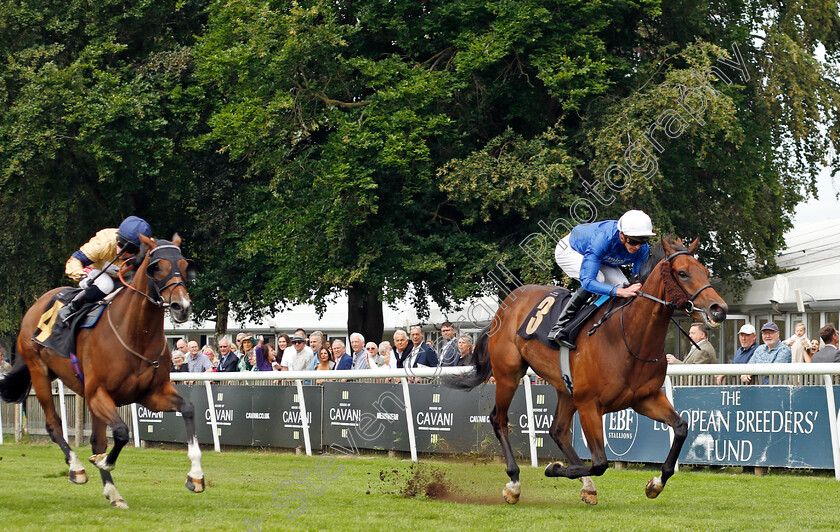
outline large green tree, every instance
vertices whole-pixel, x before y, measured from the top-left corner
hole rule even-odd
[[[658,231],[703,237],[702,257],[718,278],[735,281],[774,270],[773,259],[796,203],[815,191],[816,174],[838,147],[837,113],[838,9],[836,1],[774,2],[519,0],[506,2],[361,0],[332,2],[271,0],[100,2],[0,2],[0,206],[4,215],[0,238],[7,255],[0,272],[8,303],[0,311],[0,331],[11,331],[34,296],[60,281],[64,259],[95,230],[133,213],[149,218],[161,237],[180,229],[188,253],[199,260],[201,275],[191,290],[200,317],[255,317],[293,302],[312,302],[322,309],[340,290],[350,293],[350,328],[375,339],[381,333],[381,304],[407,296],[422,314],[432,299],[447,309],[464,296],[503,289],[503,281],[554,282],[560,278],[551,258],[552,239],[585,216],[612,217],[631,207],[651,212]],[[523,246],[536,233],[543,246]]]
[[[838,19],[836,2],[791,4],[772,2],[665,2],[529,0],[493,3],[461,1],[411,3],[373,0],[349,2],[237,0],[215,4],[197,52],[200,79],[215,89],[220,104],[210,122],[210,137],[247,168],[256,191],[270,190],[276,200],[250,216],[247,249],[271,270],[271,281],[262,288],[266,300],[312,301],[319,305],[338,290],[350,290],[352,316],[356,305],[410,295],[422,311],[429,296],[445,307],[459,297],[497,288],[486,277],[501,260],[522,280],[549,282],[560,272],[548,268],[552,246],[543,246],[537,257],[519,244],[530,234],[586,218],[585,209],[572,218],[568,208],[576,200],[588,200],[599,218],[616,216],[630,207],[651,212],[660,231],[703,237],[702,255],[719,278],[738,281],[746,274],[769,270],[794,206],[814,189],[815,174],[837,142],[837,90],[832,78],[836,57]],[[646,132],[660,137],[659,148],[641,144]]]
[[[0,237],[5,260],[0,261],[0,283],[4,288],[4,305],[0,306],[0,333],[14,332],[24,311],[43,291],[66,282],[63,266],[70,254],[102,227],[115,226],[125,215],[136,214],[152,221],[156,235],[167,236],[188,218],[182,204],[191,201],[197,177],[192,175],[180,153],[179,139],[193,138],[195,134],[185,135],[187,117],[174,111],[173,93],[189,75],[191,61],[188,46],[205,19],[202,4],[188,1],[98,2],[60,1],[56,2],[0,0],[0,210],[3,214]]]

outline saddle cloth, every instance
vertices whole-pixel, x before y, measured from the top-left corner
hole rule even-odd
[[[528,339],[537,339],[544,345],[554,350],[559,350],[559,345],[548,338],[548,334],[556,323],[571,294],[566,288],[556,288],[540,300],[531,311],[519,328],[517,332],[521,337]],[[605,295],[584,307],[571,321],[567,327],[568,338],[574,343],[584,323],[601,304],[608,299]]]
[[[98,302],[88,303],[83,306],[81,312],[76,313],[71,319],[69,323],[64,323],[58,316],[59,310],[66,306],[82,289],[69,287],[60,291],[50,300],[40,318],[39,322],[32,339],[37,343],[54,351],[65,358],[69,358],[75,351],[75,339],[80,329],[92,327],[96,324],[106,306]]]

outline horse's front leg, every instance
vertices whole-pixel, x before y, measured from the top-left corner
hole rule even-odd
[[[92,426],[91,443],[93,455],[90,457],[90,461],[99,468],[103,484],[103,494],[113,507],[127,509],[128,506],[117,490],[110,472],[114,469],[116,462],[121,450],[129,441],[128,428],[118,415],[115,404],[111,398],[103,389],[100,388],[87,400],[92,417]],[[107,447],[106,427],[111,426],[114,441],[114,445],[110,453],[106,453]]]
[[[646,495],[650,498],[655,498],[662,492],[667,481],[674,473],[680,452],[687,435],[687,423],[677,413],[663,391],[659,390],[657,394],[652,395],[634,406],[635,411],[652,419],[666,424],[674,429],[674,438],[668,455],[661,469],[661,475],[650,480],[647,484],[645,489]]]
[[[106,465],[107,457],[106,451],[107,445],[107,437],[106,433],[107,423],[95,414],[92,413],[92,424],[91,443],[93,454],[89,460],[99,468],[101,478],[103,483],[103,494],[113,507],[124,509],[128,509],[128,505],[116,489],[110,470],[114,469],[112,464],[108,470]]]
[[[197,439],[195,430],[194,407],[192,403],[179,395],[171,382],[167,382],[163,387],[162,391],[148,394],[142,404],[147,408],[153,411],[177,411],[181,413],[185,423],[188,448],[188,457],[191,463],[191,467],[185,485],[190,491],[197,493],[204,491],[204,476],[201,464],[201,451]]]

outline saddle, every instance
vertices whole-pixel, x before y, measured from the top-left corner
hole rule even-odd
[[[81,290],[80,288],[72,288],[68,287],[57,293],[48,303],[41,316],[32,338],[35,342],[54,351],[61,356],[67,358],[72,358],[75,353],[75,341],[79,331],[83,328],[93,327],[97,322],[105,307],[102,301],[85,303],[79,312],[72,316],[71,320],[67,323],[58,318],[58,311],[69,303]]]
[[[544,345],[559,352],[560,346],[548,338],[548,334],[558,319],[560,314],[571,296],[571,292],[564,288],[556,288],[540,300],[529,313],[519,328],[517,334],[526,339],[537,339]],[[589,303],[571,320],[566,329],[568,333],[568,338],[574,343],[585,321],[608,300],[609,296],[600,296],[590,299]]]

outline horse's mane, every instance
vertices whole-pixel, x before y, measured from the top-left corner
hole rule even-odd
[[[685,291],[678,286],[673,276],[670,272],[670,265],[666,262],[661,261],[667,257],[662,242],[660,242],[650,248],[648,261],[640,269],[639,276],[639,280],[643,285],[656,266],[661,263],[662,281],[669,301],[680,307],[684,306],[688,301]],[[667,235],[663,237],[662,241],[667,241],[674,252],[681,251],[687,251],[687,248],[683,245],[682,240],[672,235]]]
[[[681,239],[672,235],[665,235],[661,241],[649,247],[649,259],[641,266],[639,273],[639,282],[644,283],[657,264],[666,257],[666,254],[662,242],[666,240],[675,251],[686,251]]]

